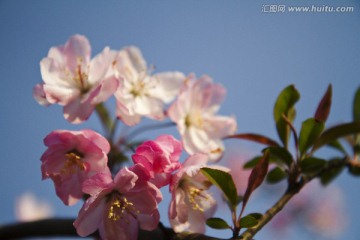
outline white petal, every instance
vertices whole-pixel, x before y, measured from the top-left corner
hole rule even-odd
[[[51,104],[56,103],[60,104],[61,105],[66,105],[73,101],[75,99],[80,95],[80,91],[78,89],[74,88],[68,88],[61,86],[45,84],[43,87],[44,93],[45,91],[46,98]]]
[[[145,59],[144,59],[140,50],[140,49],[134,46],[129,46],[124,49],[126,52],[130,61],[132,65],[137,71],[138,72],[146,72],[147,69],[146,64],[147,66]]]
[[[151,81],[156,81],[156,87],[152,89],[151,90],[150,92],[151,96],[157,97],[157,98],[162,100],[163,102],[168,103],[174,99],[179,92],[185,80],[185,76],[183,73],[179,72],[165,72],[163,73],[159,73],[152,76]]]
[[[76,71],[77,68],[79,63],[80,63],[81,68],[83,72],[87,67],[90,61],[91,55],[91,48],[90,44],[88,40],[85,36],[81,35],[74,35],[68,40],[64,46],[63,51],[64,59],[66,59],[66,65],[70,71]]]
[[[102,52],[94,57],[91,61],[89,67],[89,72],[88,81],[90,85],[96,84],[100,82],[101,80],[105,79],[106,75],[107,74],[112,62],[113,62],[112,55],[109,48],[107,46]]]

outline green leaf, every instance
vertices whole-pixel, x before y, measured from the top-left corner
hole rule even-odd
[[[304,173],[312,173],[317,171],[326,165],[327,163],[325,160],[313,157],[303,159],[300,163],[301,171]]]
[[[359,87],[356,92],[354,97],[353,106],[353,120],[356,121],[360,121],[360,87]]]
[[[254,168],[262,157],[263,156],[257,156],[251,159],[247,162],[244,164],[243,168],[246,169],[250,169]]]
[[[332,168],[320,175],[320,180],[322,184],[322,185],[326,186],[327,185],[333,180],[341,173],[344,168],[343,164],[341,167],[333,168]],[[327,162],[327,164],[336,164],[341,161],[343,160],[341,159],[336,158]]]
[[[225,196],[223,194],[222,196],[222,200],[228,205],[229,209],[234,209],[234,208],[230,202],[229,204],[229,202]],[[237,206],[243,201],[243,197],[242,195],[238,195],[237,197],[237,201],[236,206]]]
[[[287,173],[282,170],[281,168],[277,167],[276,167],[270,171],[269,172],[266,179],[267,182],[273,184],[277,183],[283,180],[287,177]]]
[[[237,205],[239,205],[243,200],[243,196],[242,195],[238,195],[237,198]]]
[[[206,220],[206,225],[214,229],[231,229],[231,228],[226,221],[220,218],[210,218]]]
[[[283,163],[284,163],[289,167],[290,167],[293,161],[293,160],[292,156],[288,150],[282,147],[270,147],[266,149],[270,152],[271,155],[276,157],[278,159]]]
[[[250,216],[251,216],[258,220],[262,218],[263,215],[260,213],[251,213],[247,215]]]
[[[248,215],[246,216],[241,218],[239,224],[240,222],[240,227],[243,228],[248,228],[255,227],[258,223],[258,218],[257,220],[254,216]]]
[[[311,147],[318,138],[323,130],[325,126],[324,122],[320,122],[315,120],[314,118],[309,118],[302,123],[302,125],[299,138],[299,149],[301,156]]]
[[[209,181],[218,187],[224,194],[228,201],[234,209],[237,205],[238,199],[237,190],[233,181],[232,176],[228,173],[217,169],[209,168],[203,167],[205,168],[201,168],[201,172],[207,177]]]
[[[360,166],[358,165],[350,165],[349,168],[349,173],[354,176],[359,177],[360,175]]]
[[[326,145],[337,150],[341,152],[342,153],[346,154],[346,152],[344,148],[341,143],[337,140],[333,142],[332,142]]]
[[[295,85],[291,85],[287,87],[286,87],[279,95],[275,103],[274,110],[273,112],[277,130],[279,136],[284,146],[287,148],[288,141],[290,134],[290,129],[288,125],[282,116],[285,115],[288,119],[292,121],[294,119],[295,115],[295,110],[293,107],[300,97],[300,95],[294,86]]]
[[[338,125],[329,129],[325,130],[315,142],[312,151],[314,151],[325,145],[326,145],[335,141],[342,137],[344,137],[351,134],[356,134],[360,133],[360,121],[358,122],[354,122]]]
[[[243,133],[245,134],[237,134],[226,137],[227,138],[234,138],[247,140],[270,146],[279,146],[279,145],[276,141],[269,138],[265,136],[257,134],[247,133]]]
[[[326,92],[321,100],[315,113],[314,117],[316,121],[319,121],[325,123],[329,115],[331,106],[332,98],[332,85],[330,84]]]

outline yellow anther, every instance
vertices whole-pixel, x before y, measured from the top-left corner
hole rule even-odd
[[[193,126],[199,128],[203,128],[204,122],[202,114],[199,112],[194,112],[196,113],[188,114],[185,118],[185,126],[188,127]]]
[[[134,83],[130,92],[134,97],[136,97],[142,95],[144,91],[145,83],[142,81]]]
[[[120,201],[116,199],[115,201],[111,203],[108,214],[108,218],[115,221],[119,220],[121,217],[117,212],[119,211],[116,209],[120,209],[121,207]]]
[[[223,150],[221,148],[217,148],[212,150],[211,149],[210,153],[215,154],[221,153]]]
[[[76,172],[77,169],[84,171],[86,168],[84,164],[81,159],[83,158],[77,153],[73,152],[68,152],[70,153],[65,154],[66,160],[61,171],[63,174],[68,173],[72,174]]]
[[[124,197],[119,197],[114,196],[111,203],[110,204],[108,212],[108,218],[114,221],[116,221],[120,219],[126,222],[127,223],[129,223],[129,219],[128,221],[127,216],[129,213],[132,217],[136,218],[136,216],[141,212],[137,210],[136,209],[133,203],[129,201]]]
[[[208,200],[208,196],[204,194],[203,189],[199,189],[193,186],[192,185],[189,189],[189,193],[188,198],[191,205],[194,210],[198,210],[202,212],[205,210],[200,206],[202,200]]]

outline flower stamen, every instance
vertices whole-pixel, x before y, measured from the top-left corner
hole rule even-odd
[[[189,201],[191,205],[194,210],[198,210],[202,212],[204,212],[204,208],[202,207],[201,206],[201,201],[204,200],[208,200],[209,198],[204,192],[204,190],[202,189],[197,188],[193,186],[192,185],[189,189]]]
[[[128,225],[130,220],[126,219],[126,215],[129,214],[134,218],[138,217],[136,215],[140,214],[140,211],[137,210],[132,202],[128,201],[125,197],[121,197],[120,199],[115,197],[110,204],[110,206],[108,212],[108,218],[114,221],[118,221],[119,219],[124,220]]]
[[[83,172],[86,168],[84,163],[83,163],[81,154],[74,152],[70,152],[65,154],[66,160],[61,171],[63,174],[68,173],[72,174],[76,172],[77,169],[79,169]]]

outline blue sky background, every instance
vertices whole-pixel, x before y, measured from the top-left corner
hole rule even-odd
[[[25,191],[32,191],[40,198],[51,202],[56,209],[56,216],[76,216],[81,204],[65,208],[56,196],[51,181],[41,181],[40,162],[39,158],[45,149],[42,140],[51,130],[92,128],[98,131],[102,130],[95,115],[82,125],[71,125],[63,119],[61,106],[41,107],[32,97],[32,87],[41,81],[39,62],[47,53],[50,47],[64,44],[70,36],[77,33],[86,35],[92,44],[93,55],[99,53],[106,45],[116,50],[128,45],[139,46],[148,62],[156,66],[156,71],[178,70],[187,73],[194,72],[199,76],[207,73],[229,90],[221,111],[224,115],[235,114],[238,124],[238,132],[257,132],[277,138],[272,116],[273,104],[280,91],[289,84],[295,84],[303,97],[297,105],[298,116],[294,126],[300,127],[303,120],[313,115],[318,102],[329,84],[333,84],[333,106],[328,122],[331,125],[351,120],[351,105],[355,90],[360,84],[360,3],[354,0],[308,1],[275,0],[271,1],[227,0],[135,1],[65,0],[61,1],[41,0],[0,0],[0,70],[1,82],[0,121],[1,131],[0,150],[1,154],[0,181],[0,224],[14,222],[14,200]],[[359,180],[344,173],[335,182],[345,193],[345,199],[350,221],[347,230],[339,239],[358,240],[360,205]],[[292,6],[352,6],[355,10],[351,13],[263,13],[262,8],[269,4]],[[253,152],[259,149],[241,142],[229,142],[230,146]],[[269,239],[266,230],[255,239]],[[208,234],[229,237],[229,235],[212,231]],[[292,239],[304,239],[304,235],[298,232]],[[168,202],[162,204],[162,213],[166,214]],[[153,132],[145,137],[152,138],[156,136]],[[260,203],[262,207],[273,203]]]

